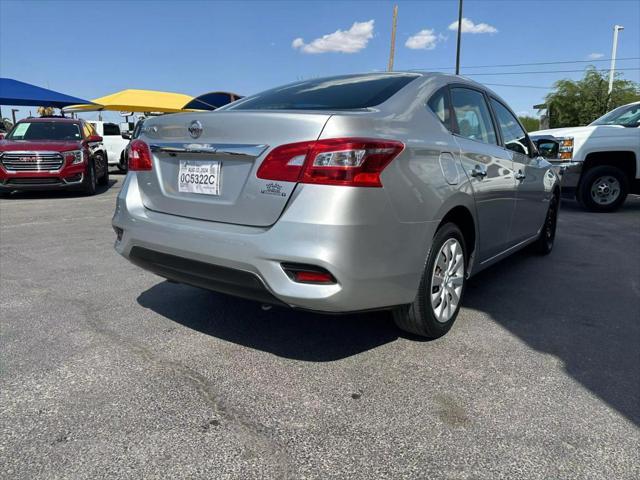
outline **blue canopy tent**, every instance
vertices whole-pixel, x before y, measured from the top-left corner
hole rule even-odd
[[[234,93],[217,91],[215,92],[211,92],[195,97],[183,107],[184,109],[205,110],[214,110],[243,97]]]
[[[90,104],[91,102],[83,99],[71,96],[12,79],[6,78],[0,78],[0,105],[25,106],[39,106],[61,108],[69,105],[78,104]]]

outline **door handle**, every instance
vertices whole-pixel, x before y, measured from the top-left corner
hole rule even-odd
[[[515,178],[518,180],[523,180],[527,177],[526,176],[521,170],[515,174]]]
[[[487,174],[487,173],[486,169],[479,165],[475,165],[475,166],[472,171],[471,169],[470,175],[473,177],[480,178],[484,178]]]

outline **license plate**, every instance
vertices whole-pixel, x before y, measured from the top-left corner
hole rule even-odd
[[[208,162],[180,160],[178,176],[178,192],[203,194],[208,195],[220,195],[220,181],[221,165],[219,161],[206,161]]]

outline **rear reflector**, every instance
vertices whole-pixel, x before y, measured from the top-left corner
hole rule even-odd
[[[334,276],[324,268],[311,265],[288,263],[283,263],[282,266],[283,269],[290,279],[298,283],[325,284],[335,284],[337,282]]]
[[[152,156],[148,145],[142,140],[137,139],[130,142],[128,149],[128,169],[134,171],[147,171],[152,169]]]
[[[369,187],[382,187],[380,176],[385,167],[404,149],[404,144],[397,141],[360,138],[337,138],[287,144],[274,148],[263,161],[257,173],[258,178],[272,180],[318,184]]]

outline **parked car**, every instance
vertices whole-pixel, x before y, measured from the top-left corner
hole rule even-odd
[[[128,140],[122,136],[123,132],[119,124],[99,121],[91,121],[90,123],[94,126],[98,134],[102,136],[107,155],[108,164],[111,166],[116,166],[120,171],[125,172],[126,170],[126,165],[124,157],[125,151],[128,144]]]
[[[5,193],[18,190],[75,189],[92,196],[96,191],[96,184],[108,185],[109,175],[105,152],[101,137],[96,132],[92,125],[83,120],[60,117],[44,117],[40,118],[28,118],[17,122],[4,139],[0,141],[0,191]]]
[[[472,81],[452,75],[396,72],[341,76],[304,81],[251,96],[210,113],[191,113],[146,119],[141,136],[130,144],[129,172],[118,198],[113,223],[117,236],[115,249],[135,264],[171,280],[268,303],[321,312],[349,312],[389,308],[401,329],[433,338],[448,332],[458,314],[467,278],[531,243],[542,253],[550,253],[554,242],[560,190],[557,174],[536,149],[511,109],[495,93]]]
[[[555,165],[562,175],[562,189],[563,195],[576,200],[588,210],[599,212],[611,212],[619,208],[624,202],[628,193],[640,193],[640,101],[614,109],[587,126],[544,130],[530,133],[541,153]]]

